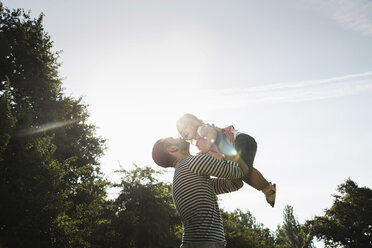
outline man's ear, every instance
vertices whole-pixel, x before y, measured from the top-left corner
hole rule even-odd
[[[178,151],[178,147],[175,145],[171,145],[167,147],[168,152],[177,152]]]

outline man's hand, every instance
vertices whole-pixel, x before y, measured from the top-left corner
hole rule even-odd
[[[222,154],[221,154],[214,152],[209,151],[207,154],[213,157],[221,160],[225,160],[225,156]]]
[[[244,175],[248,174],[249,170],[249,168],[245,162],[241,159],[239,155],[225,155],[209,151],[207,154],[218,159],[223,160],[231,160],[238,163],[239,166],[243,172]]]
[[[230,179],[231,182],[234,183],[234,184],[239,190],[242,186],[243,188],[243,183],[241,179]]]
[[[237,162],[239,161],[239,155],[237,154],[235,155],[224,155],[225,159],[228,160],[234,161]]]
[[[237,162],[242,170],[244,175],[248,174],[249,170],[249,168],[246,163],[242,160],[238,154],[236,155],[225,155],[225,159],[230,160]]]

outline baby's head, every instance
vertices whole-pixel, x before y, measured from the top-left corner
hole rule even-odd
[[[197,128],[201,125],[202,125],[205,123],[201,120],[200,120],[195,116],[191,114],[185,114],[176,122],[177,129],[179,133],[183,139],[188,140],[196,139],[197,132]]]

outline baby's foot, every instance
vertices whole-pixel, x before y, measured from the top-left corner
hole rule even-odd
[[[265,194],[265,196],[267,201],[273,208],[275,204],[276,194],[276,184],[268,183],[270,184],[261,191]]]

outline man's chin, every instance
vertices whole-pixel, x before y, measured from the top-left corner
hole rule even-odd
[[[185,151],[186,149],[188,152],[190,144],[190,143],[182,139],[179,144],[180,148]]]

